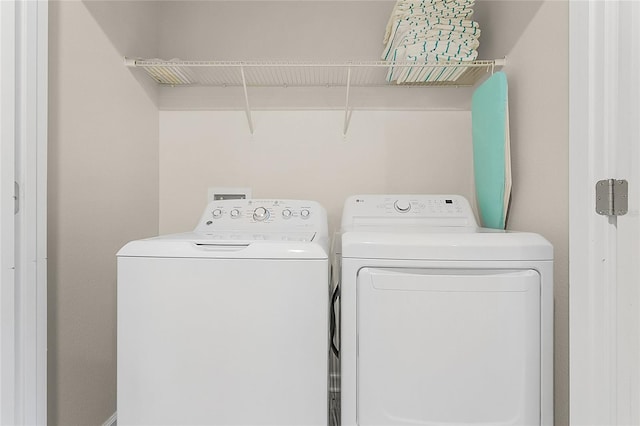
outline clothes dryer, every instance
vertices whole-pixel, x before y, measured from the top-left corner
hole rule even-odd
[[[553,248],[542,236],[531,233],[505,232],[478,228],[467,199],[453,195],[363,195],[349,198],[345,205],[342,224],[341,319],[340,359],[341,363],[341,417],[343,426],[399,425],[552,425],[553,421]]]
[[[194,232],[130,242],[118,252],[118,288],[117,409],[119,425],[327,425],[328,284],[329,262],[326,212],[320,205],[310,200],[217,200],[209,204]]]

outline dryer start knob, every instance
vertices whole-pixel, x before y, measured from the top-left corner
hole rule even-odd
[[[409,211],[411,209],[411,205],[409,201],[407,200],[396,200],[394,204],[395,209],[399,212],[401,213],[405,213]]]
[[[259,207],[254,210],[253,216],[254,220],[259,221],[263,221],[269,218],[269,212],[266,208],[262,207]]]

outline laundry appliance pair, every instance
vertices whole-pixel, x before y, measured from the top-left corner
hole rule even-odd
[[[327,221],[325,210],[315,202],[294,200],[230,200],[210,202],[194,232],[130,242],[118,254],[118,423],[122,425],[144,424],[217,425],[314,425],[519,424],[552,424],[552,279],[551,246],[535,234],[495,232],[478,229],[468,202],[459,196],[365,196],[350,197],[345,205],[334,265],[337,286],[330,290]]]

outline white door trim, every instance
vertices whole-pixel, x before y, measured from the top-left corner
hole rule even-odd
[[[6,0],[0,2],[0,178],[0,315],[2,321],[0,331],[0,425],[46,424],[46,357],[47,329],[46,256],[46,231],[47,115],[48,5],[46,1]],[[19,211],[15,212],[14,197],[17,193]],[[14,193],[14,181],[19,185],[20,191]]]
[[[48,1],[19,1],[17,3],[17,61],[16,100],[18,132],[16,142],[16,179],[20,186],[20,209],[16,217],[16,279],[19,284],[17,292],[19,304],[16,308],[17,316],[17,401],[16,424],[46,424],[47,310],[47,264],[46,260],[47,204],[47,118],[48,104],[47,100],[48,78]]]
[[[609,340],[611,312],[611,296],[605,286],[600,285],[610,272],[605,246],[613,231],[596,216],[593,209],[594,191],[592,186],[598,176],[603,176],[605,171],[595,159],[606,153],[600,143],[603,139],[604,123],[594,117],[602,116],[604,108],[603,81],[604,63],[602,59],[603,29],[597,22],[602,16],[603,3],[591,1],[579,2],[570,2],[570,64],[569,71],[570,93],[570,222],[569,236],[570,242],[570,409],[571,424],[577,425],[598,424],[611,424],[613,388],[608,378],[612,377],[610,353],[605,349],[608,345],[597,345]]]
[[[14,424],[16,392],[15,387],[15,269],[15,229],[14,214],[15,146],[15,67],[13,60],[15,53],[15,2],[3,0],[0,4],[0,425]]]
[[[610,425],[625,424],[627,416],[622,402],[629,399],[629,391],[619,384],[620,373],[632,367],[619,364],[626,359],[619,356],[619,336],[620,332],[617,279],[617,218],[600,216],[595,213],[595,183],[600,179],[620,178],[616,155],[622,131],[619,126],[619,90],[626,90],[619,86],[619,55],[633,54],[622,50],[621,38],[621,5],[620,1],[570,1],[570,213],[570,420],[573,425]]]

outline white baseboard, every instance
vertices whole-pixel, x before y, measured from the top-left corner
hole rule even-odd
[[[117,412],[114,412],[103,424],[102,426],[117,426]]]

